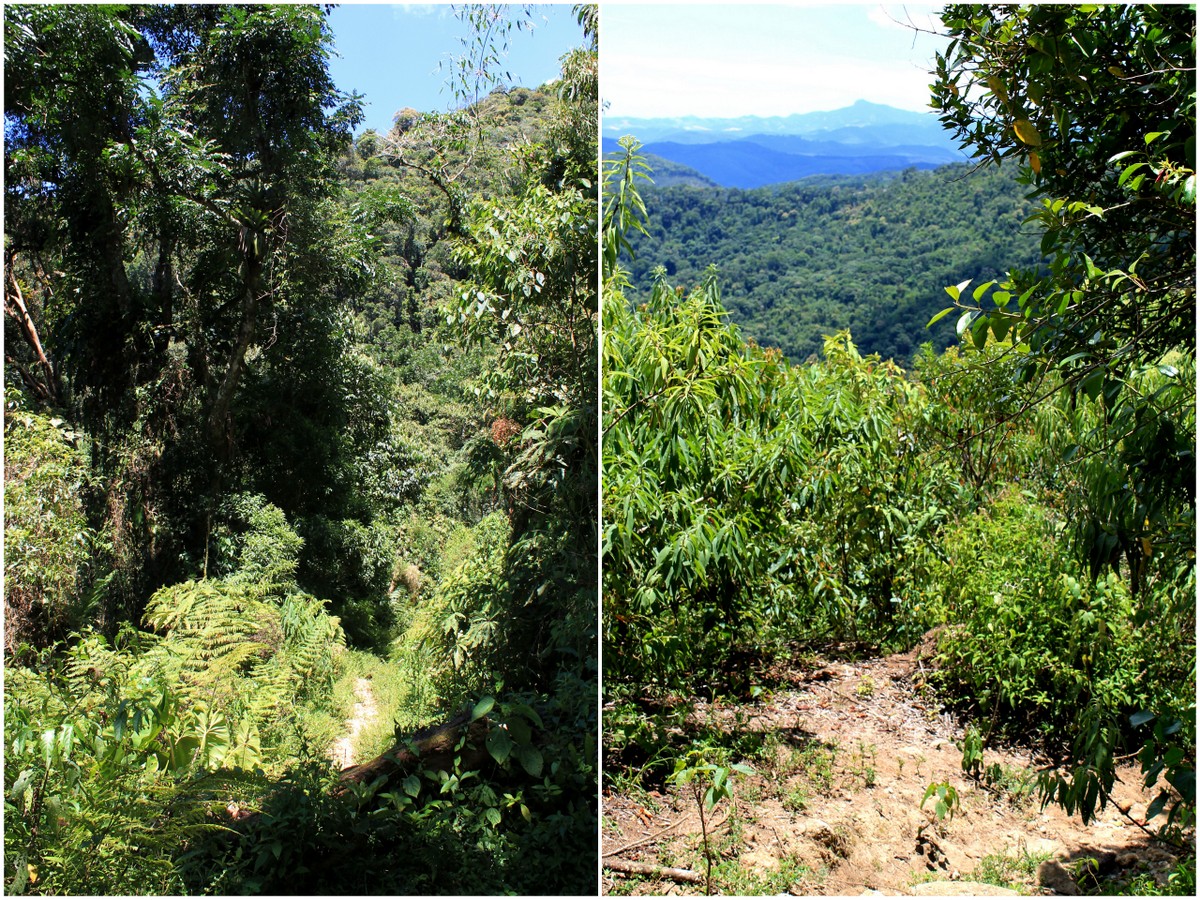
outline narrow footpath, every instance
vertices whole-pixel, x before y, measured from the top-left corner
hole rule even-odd
[[[378,715],[378,711],[370,680],[360,677],[355,684],[355,702],[351,716],[346,722],[347,734],[335,742],[330,751],[333,759],[343,770],[355,765],[356,744],[360,733],[373,722]]]

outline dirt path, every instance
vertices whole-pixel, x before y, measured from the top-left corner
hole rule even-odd
[[[347,721],[347,734],[336,742],[331,749],[332,758],[344,769],[355,765],[354,756],[358,737],[362,730],[370,724],[378,715],[378,711],[370,681],[366,678],[359,677],[355,685],[355,695],[356,699],[351,716]]]
[[[1007,776],[996,793],[974,785],[962,772],[959,724],[923,699],[915,684],[923,679],[920,650],[858,663],[828,662],[808,671],[791,673],[794,686],[758,703],[735,706],[698,706],[696,716],[737,731],[762,732],[760,757],[747,760],[757,772],[736,781],[736,803],[715,810],[718,886],[723,892],[745,894],[962,894],[1005,893],[978,880],[1001,881],[1026,893],[1079,892],[1066,873],[1083,857],[1098,857],[1106,874],[1149,870],[1161,876],[1175,861],[1132,821],[1143,817],[1152,795],[1142,789],[1137,769],[1123,768],[1112,795],[1122,809],[1110,804],[1088,828],[1053,805],[1042,811],[1031,797],[1030,770],[1036,763],[1028,753],[985,750],[984,764],[1001,763]],[[617,794],[605,790],[602,847],[607,859],[704,871],[695,803],[673,792]],[[703,894],[705,885],[605,869],[604,893]],[[934,800],[920,807],[928,785],[948,782],[958,793],[959,809],[941,821],[933,814]]]

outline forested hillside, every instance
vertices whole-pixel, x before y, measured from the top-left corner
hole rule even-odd
[[[1035,227],[1023,223],[1036,209],[1014,166],[984,169],[958,164],[928,172],[909,170],[889,175],[811,179],[747,191],[686,186],[646,187],[644,198],[649,215],[648,235],[634,235],[635,256],[629,266],[635,296],[647,296],[659,265],[673,282],[691,287],[700,283],[708,265],[717,265],[729,313],[745,334],[765,346],[778,347],[795,363],[818,353],[829,335],[848,328],[863,351],[907,363],[926,340],[940,349],[958,341],[951,321],[924,327],[945,304],[944,286],[970,277],[981,283],[1012,269],[1037,265],[1042,260]]]
[[[323,8],[300,6],[9,6],[5,7],[5,892],[57,894],[236,893],[592,893],[596,850],[596,10],[579,7],[580,47],[564,56],[562,79],[539,88],[493,88],[498,48],[518,20],[499,8],[461,10],[470,80],[456,82],[457,112],[400,111],[392,132],[352,137],[360,102],[332,84],[326,65],[333,42]]]
[[[967,180],[912,174],[890,184],[793,185],[773,191],[652,190],[635,140],[607,164],[604,195],[603,578],[606,890],[616,893],[856,894],[996,892],[1194,895],[1196,722],[1195,421],[1195,14],[1177,6],[949,6],[940,15],[953,41],[935,61],[934,101],[946,126],[990,168]],[[838,295],[857,305],[843,318],[791,332],[790,363],[774,335],[735,324],[747,310],[781,327],[809,307],[819,289],[827,316]],[[1020,218],[1012,169],[1033,193],[1038,266],[1011,250]],[[867,309],[900,326],[884,358],[861,347]],[[911,353],[928,320],[949,318],[961,342]],[[886,247],[871,231],[894,233]]]

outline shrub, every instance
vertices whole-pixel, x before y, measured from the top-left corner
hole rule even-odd
[[[87,472],[86,458],[73,446],[77,437],[60,419],[22,410],[16,400],[5,409],[4,482],[4,573],[5,651],[10,654],[22,642],[43,648],[83,622],[87,601],[82,591],[85,585],[92,532],[86,521],[81,496]]]

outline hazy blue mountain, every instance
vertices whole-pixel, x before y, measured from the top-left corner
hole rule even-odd
[[[852,106],[837,110],[772,117],[705,118],[690,116],[667,118],[638,118],[604,116],[602,136],[616,138],[631,133],[644,143],[667,141],[682,143],[698,143],[737,139],[757,134],[781,134],[828,138],[844,142],[856,142],[856,135],[878,142],[954,145],[932,112],[914,112],[859,100]],[[921,139],[913,141],[913,135],[921,135]]]
[[[659,119],[605,118],[602,144],[606,154],[616,149],[616,138],[630,133],[643,143],[646,152],[689,168],[724,187],[751,188],[820,175],[864,174],[910,168],[927,169],[964,160],[964,156],[932,113],[919,113],[861,101],[845,109],[780,117],[744,117],[729,119],[686,117]]]
[[[924,155],[918,152],[888,152],[888,148],[879,148],[877,152],[864,152],[861,146],[828,154],[803,154],[782,152],[749,140],[702,144],[654,143],[643,146],[643,152],[691,169],[711,182],[724,187],[752,188],[798,180],[818,175],[857,175],[911,168],[930,169],[945,164],[946,160],[937,152]],[[605,153],[616,150],[615,144],[605,141]]]

